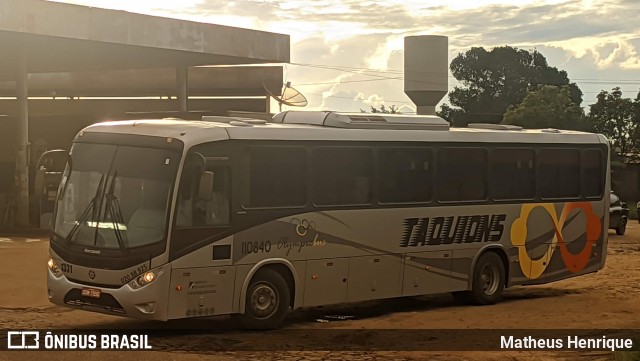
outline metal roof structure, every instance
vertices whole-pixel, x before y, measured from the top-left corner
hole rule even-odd
[[[44,73],[125,70],[135,69],[168,68],[175,69],[175,89],[179,111],[187,112],[189,68],[194,66],[278,63],[290,62],[290,37],[286,35],[240,28],[180,20],[39,0],[0,0],[0,81],[15,82],[14,95],[17,100],[15,140],[17,144],[15,162],[16,182],[15,193],[18,225],[29,224],[29,95],[29,74]],[[43,88],[47,91],[58,80],[68,81],[73,76],[53,76]],[[10,90],[5,89],[3,96],[10,95]],[[80,80],[92,77],[79,75]]]
[[[0,79],[14,80],[14,70],[23,55],[27,61],[26,68],[28,73],[150,68],[165,67],[231,64],[284,63],[290,61],[290,41],[288,35],[218,25],[193,22],[125,12],[38,0],[0,0],[0,44],[3,54],[0,58]]]

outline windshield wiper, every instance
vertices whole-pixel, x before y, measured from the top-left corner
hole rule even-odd
[[[104,173],[101,178],[93,198],[87,206],[80,217],[76,222],[68,234],[65,238],[67,242],[71,241],[81,225],[86,221],[90,214],[92,214],[95,221],[96,215],[96,204],[100,196],[105,176]]]
[[[124,218],[120,207],[118,198],[115,195],[115,187],[117,176],[117,170],[113,176],[109,189],[105,196],[107,203],[105,210],[105,218],[108,211],[109,217],[113,226],[114,232],[116,236],[117,241],[121,250],[126,251],[125,243],[129,243],[125,236],[120,229],[120,225],[124,223]]]

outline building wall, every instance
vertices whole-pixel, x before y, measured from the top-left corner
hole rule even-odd
[[[613,172],[612,185],[612,190],[621,197],[621,199],[629,204],[634,204],[640,200],[640,164],[626,164],[626,166],[622,168],[615,168]]]

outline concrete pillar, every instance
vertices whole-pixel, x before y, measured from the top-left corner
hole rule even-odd
[[[177,92],[177,96],[179,111],[182,112],[188,112],[188,70],[187,66],[180,65],[176,68]]]
[[[28,88],[27,84],[28,78],[27,55],[22,51],[17,62],[16,73],[16,96],[18,104],[18,108],[16,140],[17,150],[16,154],[15,183],[16,205],[17,209],[16,216],[16,223],[20,226],[25,226],[29,225],[29,159],[28,120]]]
[[[421,115],[435,115],[436,113],[436,106],[434,105],[416,105],[416,114]]]

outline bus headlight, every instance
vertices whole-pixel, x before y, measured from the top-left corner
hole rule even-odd
[[[137,289],[147,285],[154,281],[157,277],[156,273],[152,271],[147,271],[136,279],[130,283],[131,287],[135,289]]]
[[[51,257],[47,263],[47,266],[54,276],[59,277],[62,273],[59,268],[55,261],[54,261]]]
[[[144,285],[152,282],[155,278],[155,276],[154,272],[150,271],[143,274],[143,275],[139,277],[138,282],[140,285]]]

